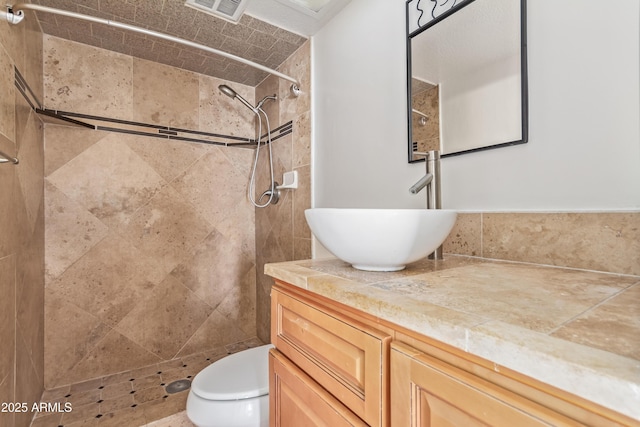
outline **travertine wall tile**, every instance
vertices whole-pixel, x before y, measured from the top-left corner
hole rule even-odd
[[[69,197],[81,205],[107,225],[114,226],[126,223],[138,208],[146,204],[166,183],[157,173],[121,140],[125,139],[119,134],[112,134],[102,139],[50,175],[47,179]]]
[[[454,227],[443,244],[443,251],[447,253],[451,253],[463,255],[476,256],[482,256],[482,213],[459,213]]]
[[[194,333],[211,314],[215,310],[199,298],[191,291],[172,276],[168,276],[165,280],[153,289],[153,291],[144,296],[142,301],[119,323],[116,329],[123,335],[165,361],[176,357],[179,351]]]
[[[246,189],[253,151],[110,132],[88,132],[84,129],[50,125],[47,129],[47,155],[53,150],[47,178],[47,232],[50,251],[47,258],[47,354],[45,374],[47,387],[54,387],[151,364],[251,339],[256,335],[256,287],[254,210],[247,200]],[[131,104],[137,120],[231,135],[254,136],[253,112],[218,92],[217,86],[224,81],[135,59],[133,91],[121,104]],[[85,64],[75,54],[103,55],[103,51],[85,46],[77,53],[73,43],[57,39],[54,43],[65,52],[67,62]],[[91,80],[92,89],[100,94],[110,80]],[[189,88],[176,99],[167,88],[178,90],[186,78]],[[253,100],[253,88],[234,84],[234,88]],[[70,93],[69,105],[83,109],[73,96],[84,97],[87,92]],[[58,364],[71,347],[74,355]],[[113,117],[110,109],[103,109],[101,116]],[[241,114],[249,112],[249,128]],[[215,105],[227,101],[228,106]],[[55,64],[45,63],[47,69]]]
[[[629,274],[640,274],[640,212],[618,213],[491,213],[483,214],[483,257],[579,268]]]
[[[273,144],[274,160],[274,173],[276,180],[281,181],[284,172],[297,170],[299,174],[299,188],[295,190],[282,190],[279,204],[256,210],[256,215],[257,319],[257,335],[264,341],[270,341],[270,291],[273,280],[263,273],[265,263],[311,258],[311,237],[304,215],[304,210],[311,207],[310,162],[311,157],[310,150],[311,131],[310,114],[311,103],[310,82],[310,44],[307,42],[282,64],[279,71],[292,76],[299,80],[302,93],[297,98],[292,96],[290,90],[291,83],[271,76],[263,81],[256,89],[256,100],[277,92],[278,102],[265,104],[266,111],[272,123],[283,124],[291,120],[293,124],[293,134],[276,140]],[[260,159],[257,189],[258,195],[270,186],[268,158],[264,153]]]
[[[133,120],[133,57],[102,49],[98,49],[79,43],[71,42],[52,36],[44,36],[44,67],[45,71],[44,82],[45,92],[44,107],[52,109],[127,120]]]
[[[200,75],[200,85],[199,95],[200,99],[199,122],[200,130],[213,133],[219,133],[222,125],[227,134],[233,136],[255,138],[255,114],[238,101],[230,98],[219,90],[218,86],[225,84],[229,86],[250,103],[255,106],[255,91],[252,87],[236,83],[231,83],[222,79]]]
[[[185,129],[197,129],[199,112],[199,76],[195,73],[141,59],[133,58],[133,120],[137,122],[168,126]],[[167,81],[175,82],[168,88]]]
[[[45,176],[47,177],[101,139],[109,135],[107,132],[98,131],[74,127],[62,126],[47,126],[47,143],[45,161]]]
[[[14,325],[16,316],[15,309],[15,278],[16,260],[14,255],[9,255],[4,257],[0,258],[0,291],[4,297],[0,299],[0,322],[4,325]],[[0,329],[0,338],[4,344],[0,348],[0,395],[11,398],[9,401],[14,401],[14,395],[13,378],[15,366],[15,327],[4,327]],[[0,420],[8,416],[2,414]]]
[[[444,244],[445,252],[464,255],[541,264],[634,275],[640,275],[640,212],[560,212],[556,213],[534,212],[484,213],[460,213],[456,225]]]
[[[7,139],[15,141],[15,95],[14,72],[14,65],[12,60],[1,44],[0,47],[0,134],[4,135]]]
[[[42,124],[14,84],[16,70],[24,77],[36,96],[42,94],[41,32],[32,14],[28,12],[27,16],[32,22],[25,25],[12,25],[5,21],[0,22],[0,150],[19,159],[19,164],[5,163],[0,165],[0,227],[2,234],[0,241],[0,296],[0,336],[2,343],[0,354],[0,402],[24,402],[29,406],[39,400],[43,388],[44,342],[43,338],[44,316],[43,298],[44,290],[44,214],[43,183],[43,143]],[[0,426],[28,426],[33,413],[29,411],[18,413],[0,413]]]

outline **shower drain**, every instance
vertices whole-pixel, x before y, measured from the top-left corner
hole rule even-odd
[[[187,379],[181,379],[183,380],[178,380],[171,383],[166,386],[165,389],[167,393],[172,394],[180,392],[189,389],[191,385],[191,381]]]

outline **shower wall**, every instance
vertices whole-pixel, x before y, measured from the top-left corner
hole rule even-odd
[[[4,406],[0,412],[0,426],[28,426],[32,418],[31,405],[39,400],[43,389],[43,350],[44,244],[43,151],[42,124],[14,84],[14,67],[19,70],[38,98],[42,99],[42,35],[36,20],[29,14],[20,26],[13,26],[4,21],[0,23],[0,150],[19,159],[18,166],[8,163],[0,164],[0,403],[24,402],[29,407],[27,411],[8,411]]]
[[[45,387],[50,388],[128,370],[242,341],[256,337],[255,213],[246,196],[253,151],[48,124],[45,129],[46,271],[45,312]],[[47,108],[239,136],[254,136],[254,114],[216,89],[226,81],[49,36],[44,36],[45,104]],[[253,102],[255,89],[229,82],[244,97]]]
[[[311,145],[310,42],[306,41],[278,70],[299,80],[302,92],[298,98],[292,97],[290,93],[290,82],[270,76],[256,88],[256,99],[261,99],[266,95],[278,94],[279,102],[266,104],[266,111],[272,123],[284,123],[293,120],[293,134],[278,140],[273,145],[275,179],[281,183],[284,172],[297,170],[299,177],[299,186],[297,190],[283,190],[281,200],[275,205],[256,210],[256,254],[257,276],[257,332],[260,340],[270,342],[270,295],[273,279],[263,274],[265,263],[287,261],[311,258],[311,233],[304,216],[304,210],[311,207]],[[266,154],[260,157],[259,169],[260,172],[257,189],[263,191],[269,187],[270,181]]]
[[[412,142],[417,143],[417,147],[416,151],[423,152],[427,152],[433,150],[440,150],[440,122],[439,99],[439,86],[434,86],[416,79],[412,79],[412,97],[411,95],[412,108],[426,115],[426,122],[423,126],[420,122],[421,116],[415,113],[412,114]]]

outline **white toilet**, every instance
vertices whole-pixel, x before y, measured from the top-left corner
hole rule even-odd
[[[268,427],[269,421],[269,395],[268,351],[273,345],[270,344],[249,349],[227,356],[211,364],[196,375],[192,383],[188,397],[186,410],[188,418],[198,427]]]

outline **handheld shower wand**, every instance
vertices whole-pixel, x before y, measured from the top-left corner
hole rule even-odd
[[[265,97],[254,107],[245,99],[227,85],[219,85],[219,90],[226,95],[233,99],[237,99],[248,108],[255,113],[259,120],[256,154],[253,165],[248,193],[251,201],[254,206],[260,208],[266,207],[271,203],[276,204],[279,198],[279,192],[274,177],[273,158],[271,142],[271,131],[267,114],[262,108],[263,104],[268,100],[277,100],[277,96],[275,95]],[[269,157],[270,173],[270,180],[271,184],[269,190],[265,191],[262,196],[268,195],[270,197],[265,204],[258,204],[262,200],[261,196],[257,203],[254,196],[255,188],[255,178],[258,160],[260,152],[262,135],[262,118],[261,114],[264,115],[267,127],[267,140]]]
[[[233,99],[237,99],[242,103],[248,108],[257,114],[257,108],[259,107],[253,107],[248,101],[227,85],[219,85],[218,87],[221,92]]]

